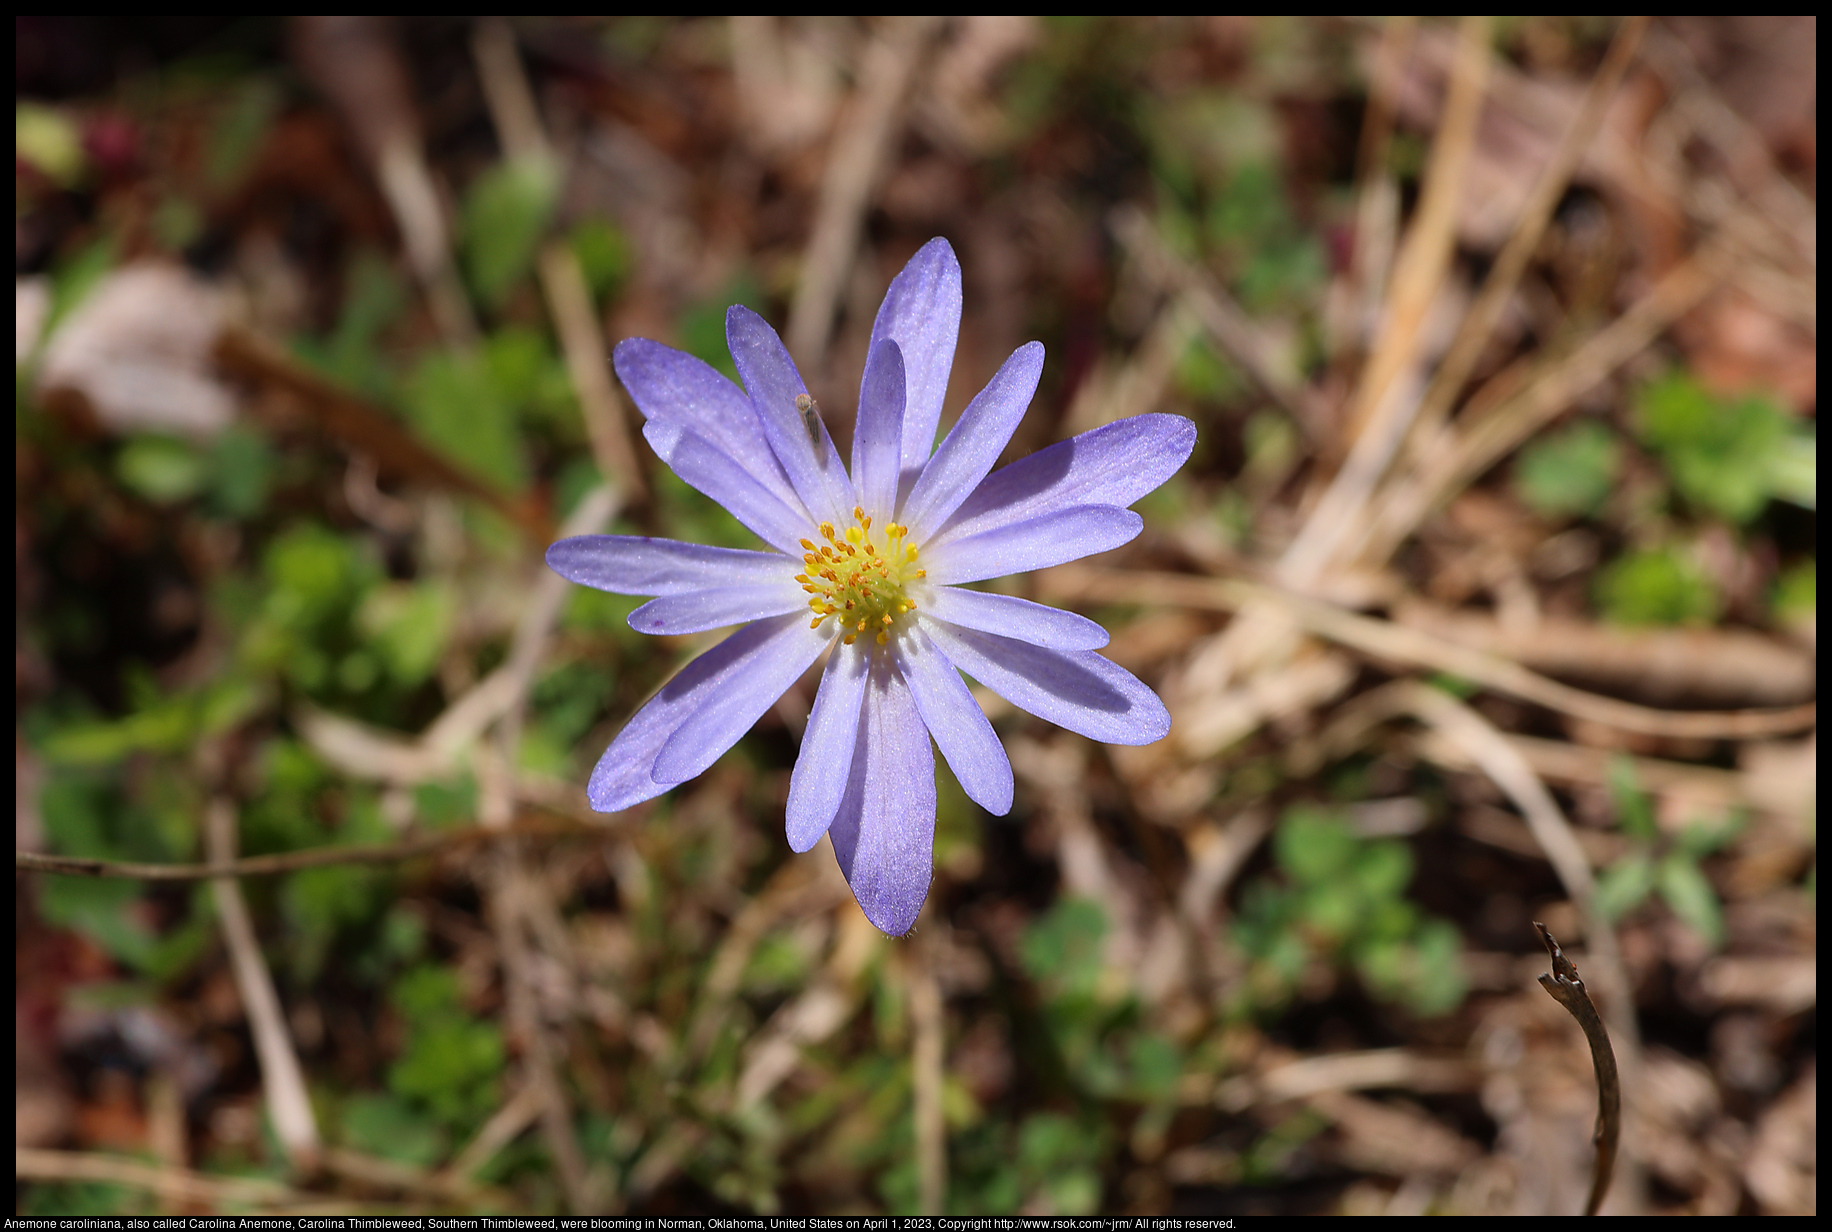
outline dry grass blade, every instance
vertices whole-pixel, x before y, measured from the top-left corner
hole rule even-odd
[[[1348,429],[1354,439],[1347,458],[1278,562],[1280,577],[1300,586],[1316,578],[1339,553],[1409,428],[1419,407],[1408,378],[1419,359],[1425,315],[1442,287],[1455,245],[1455,213],[1474,140],[1490,63],[1487,22],[1467,17],[1460,28],[1456,63],[1420,201],[1396,260],[1380,335],[1360,379],[1349,414]]]
[[[1422,400],[1412,430],[1414,440],[1426,439],[1438,426],[1466,382],[1539,243],[1552,213],[1594,138],[1607,108],[1638,48],[1649,21],[1645,16],[1631,16],[1623,21],[1580,106],[1579,111],[1532,190],[1521,217],[1494,262]]]
[[[600,473],[636,504],[646,498],[646,488],[629,429],[629,415],[610,378],[606,341],[596,319],[588,287],[576,253],[563,240],[549,239],[539,251],[537,271]],[[471,48],[500,143],[511,160],[552,165],[554,156],[510,27],[502,19],[484,19],[476,27]]]
[[[1715,712],[1665,711],[1605,697],[1568,686],[1528,670],[1513,661],[1382,620],[1361,616],[1329,604],[1241,580],[1207,579],[1178,574],[1102,570],[1085,566],[1064,566],[1044,574],[1044,590],[1059,600],[1141,601],[1241,612],[1253,605],[1275,605],[1305,631],[1378,658],[1448,673],[1525,701],[1622,730],[1662,736],[1716,739],[1749,739],[1798,731],[1815,723],[1815,703],[1786,709]]]
[[[281,875],[306,869],[348,865],[394,863],[428,855],[514,839],[602,841],[607,833],[606,826],[544,817],[524,817],[512,828],[480,825],[425,834],[393,843],[323,847],[198,864],[157,864],[62,856],[16,850],[16,869],[47,874],[126,879],[154,882],[184,882],[226,878]]]
[[[185,1169],[161,1166],[105,1154],[22,1148],[16,1147],[15,1166],[17,1181],[74,1182],[121,1185],[150,1192],[171,1203],[197,1204],[216,1211],[243,1205],[264,1208],[309,1202],[310,1195],[275,1181],[245,1178],[215,1177]]]
[[[1542,987],[1572,1015],[1583,1031],[1591,1051],[1598,1085],[1598,1110],[1594,1139],[1596,1151],[1591,1188],[1586,1202],[1585,1215],[1596,1215],[1610,1186],[1617,1151],[1621,1119],[1621,1085],[1608,1033],[1589,998],[1576,967],[1566,957],[1545,924],[1534,921],[1534,925],[1551,958],[1552,972],[1537,977]]]
[[[231,959],[236,985],[253,1037],[267,1105],[276,1137],[294,1168],[309,1174],[321,1163],[321,1141],[304,1076],[270,971],[262,954],[239,882],[226,877],[213,879],[211,889]],[[206,840],[212,864],[232,862],[237,849],[239,820],[234,806],[220,795],[207,805]]]
[[[1627,311],[1566,355],[1521,362],[1497,375],[1470,399],[1471,408],[1456,426],[1443,430],[1421,451],[1417,464],[1393,479],[1360,529],[1362,538],[1355,557],[1366,565],[1385,560],[1433,513],[1479,476],[1636,355],[1719,284],[1724,274],[1725,250],[1713,240],[1676,268]]]
[[[853,262],[871,192],[884,166],[914,71],[936,28],[937,20],[927,17],[887,18],[888,28],[869,43],[859,67],[858,86],[852,109],[845,114],[833,139],[805,255],[802,282],[792,306],[785,339],[804,371],[817,371],[825,353],[841,290]]]

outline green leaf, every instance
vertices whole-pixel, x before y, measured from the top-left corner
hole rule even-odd
[[[245,520],[259,513],[265,508],[276,465],[274,452],[265,437],[256,430],[233,424],[214,439],[208,457],[208,494],[210,506],[218,513],[233,520]]]
[[[461,206],[460,251],[471,288],[485,308],[496,309],[530,269],[555,207],[560,181],[558,168],[551,160],[522,158],[500,163],[482,174],[470,187]]]
[[[1657,878],[1659,893],[1676,915],[1702,937],[1714,950],[1721,947],[1725,939],[1725,926],[1722,909],[1717,894],[1699,865],[1683,852],[1673,852],[1660,862]]]
[[[1655,875],[1652,858],[1643,852],[1634,852],[1598,874],[1596,891],[1598,908],[1611,920],[1619,920],[1644,902],[1654,887]]]
[[[1791,434],[1784,442],[1771,462],[1770,488],[1775,497],[1809,509],[1816,509],[1816,430],[1804,429]]]
[[[1099,905],[1087,898],[1063,898],[1027,929],[1021,947],[1021,956],[1027,970],[1037,979],[1058,981],[1069,988],[1085,990],[1091,988],[1099,975],[1102,943],[1107,930],[1106,914]]]
[[[1406,844],[1395,840],[1385,840],[1367,844],[1354,863],[1353,876],[1365,897],[1372,903],[1399,897],[1411,880],[1414,865],[1411,850]]]
[[[1357,855],[1361,844],[1350,826],[1338,816],[1313,809],[1299,806],[1288,809],[1274,835],[1275,857],[1278,866],[1300,883],[1319,884],[1329,880],[1348,868]]]
[[[420,1167],[429,1167],[439,1162],[447,1154],[447,1135],[439,1125],[422,1111],[402,1099],[382,1094],[363,1094],[352,1097],[343,1104],[338,1124],[345,1141],[353,1148],[380,1157]]]
[[[310,631],[323,618],[345,607],[374,571],[352,543],[318,525],[306,524],[285,531],[269,545],[263,565],[271,588],[267,605],[268,615],[284,627]]]
[[[1785,411],[1771,399],[1750,396],[1734,401],[1719,400],[1688,376],[1676,372],[1645,387],[1639,401],[1639,421],[1644,441],[1661,454],[1677,490],[1691,503],[1741,525],[1756,515],[1771,496],[1778,467],[1784,465],[1791,422]]]
[[[594,301],[602,303],[617,292],[635,265],[635,248],[621,230],[607,220],[589,219],[574,227],[568,238]]]
[[[426,354],[404,384],[403,406],[420,437],[473,474],[505,490],[519,490],[525,481],[527,468],[518,428],[515,404],[500,386],[486,356],[437,351]]]
[[[1549,517],[1593,514],[1614,488],[1620,468],[1621,442],[1605,425],[1592,420],[1579,420],[1562,430],[1531,442],[1521,453],[1514,469],[1514,483],[1523,500],[1535,511]]]
[[[116,458],[115,469],[117,477],[125,487],[155,504],[174,504],[196,495],[205,485],[208,470],[204,456],[188,442],[165,436],[139,436],[129,440]]]
[[[1596,585],[1596,598],[1605,618],[1620,625],[1699,625],[1711,623],[1720,608],[1720,598],[1711,583],[1691,561],[1671,550],[1663,548],[1633,553],[1614,561],[1600,572]]]
[[[1808,559],[1782,573],[1776,583],[1773,604],[1775,616],[1783,620],[1813,620],[1816,615],[1816,560]]]
[[[1650,797],[1641,789],[1633,760],[1623,756],[1616,756],[1609,760],[1606,777],[1609,794],[1616,808],[1619,822],[1625,834],[1637,839],[1650,842],[1658,837],[1658,830],[1653,816]]]
[[[358,612],[357,623],[393,679],[403,686],[416,686],[432,674],[444,652],[457,615],[457,596],[449,586],[436,581],[384,583],[371,591]]]

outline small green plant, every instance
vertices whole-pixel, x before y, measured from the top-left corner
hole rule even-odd
[[[1741,819],[1733,818],[1717,822],[1695,821],[1672,837],[1662,835],[1655,823],[1650,799],[1639,787],[1632,764],[1623,759],[1612,766],[1609,784],[1622,832],[1632,841],[1632,850],[1600,873],[1597,889],[1599,907],[1612,919],[1620,919],[1656,894],[1715,950],[1726,940],[1722,903],[1701,866],[1701,860],[1726,846],[1741,828]]]
[[[1593,420],[1581,420],[1529,444],[1522,452],[1514,470],[1514,483],[1522,499],[1535,511],[1549,518],[1593,515],[1614,488],[1620,470],[1621,442],[1609,428]]]
[[[1753,519],[1773,496],[1796,499],[1811,492],[1813,468],[1809,462],[1802,482],[1794,431],[1786,411],[1771,399],[1752,395],[1733,400],[1716,397],[1684,373],[1672,373],[1649,385],[1640,394],[1638,424],[1643,441],[1661,457],[1678,493],[1694,506],[1740,525]]]
[[[1460,965],[1460,940],[1453,924],[1424,915],[1404,894],[1414,872],[1410,847],[1395,839],[1362,839],[1338,814],[1301,805],[1286,811],[1274,836],[1274,860],[1281,876],[1260,878],[1246,887],[1232,936],[1252,960],[1244,1007],[1276,1008],[1285,1003],[1315,962],[1351,968],[1375,996],[1431,1017],[1460,1005],[1468,985]]]
[[[1633,552],[1618,559],[1601,570],[1596,581],[1596,600],[1605,618],[1614,623],[1624,625],[1701,625],[1710,623],[1720,608],[1720,597],[1710,581],[1694,563],[1671,547]]]

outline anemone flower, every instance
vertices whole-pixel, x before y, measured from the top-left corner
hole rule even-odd
[[[743,390],[699,359],[643,338],[618,344],[613,365],[645,418],[644,437],[679,477],[727,509],[771,549],[749,552],[656,538],[598,535],[569,538],[550,547],[546,562],[567,580],[616,593],[653,597],[628,618],[639,633],[681,635],[735,626],[737,630],[687,665],[635,714],[599,760],[587,788],[593,809],[614,813],[703,773],[825,653],[828,657],[790,781],[785,817],[789,846],[805,853],[825,834],[866,917],[886,934],[905,935],[915,923],[932,879],[936,794],[931,737],[969,797],[997,816],[1013,805],[1013,770],[998,737],[961,676],[962,671],[1022,709],[1096,741],[1145,745],[1167,734],[1170,718],[1156,694],[1097,653],[1109,636],[1086,617],[966,585],[1061,563],[1120,546],[1141,532],[1142,518],[1126,507],[1173,475],[1194,448],[1195,425],[1178,415],[1141,414],[1074,437],[992,472],[1038,385],[1044,349],[1035,341],[1017,349],[934,448],[961,317],[961,269],[947,241],[934,239],[893,280],[873,327],[859,398],[849,474],[786,348],[765,320],[740,305],[727,312],[727,341]]]

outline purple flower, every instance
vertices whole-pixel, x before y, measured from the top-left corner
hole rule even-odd
[[[593,770],[587,793],[594,810],[617,812],[701,774],[831,647],[791,780],[785,819],[790,847],[804,853],[830,832],[839,863],[868,919],[890,935],[912,928],[931,884],[936,801],[931,736],[968,795],[994,815],[1010,811],[1014,776],[1000,741],[960,675],[963,671],[1021,708],[1089,738],[1120,744],[1148,744],[1167,734],[1170,716],[1151,689],[1095,652],[1110,639],[1087,618],[1013,597],[965,588],[969,583],[1058,564],[1117,547],[1138,535],[1143,520],[1126,507],[1173,475],[1194,448],[1195,425],[1178,415],[1143,414],[1079,435],[988,475],[1035,392],[1044,356],[1039,342],[1018,348],[932,453],[961,317],[961,269],[948,243],[935,238],[894,279],[874,324],[860,395],[849,475],[783,343],[764,319],[738,305],[727,312],[727,341],[744,390],[698,359],[643,338],[617,345],[614,367],[646,419],[644,437],[684,481],[721,504],[774,550],[742,551],[643,537],[588,535],[554,543],[545,559],[566,579],[612,592],[654,597],[628,618],[644,634],[685,634],[736,625],[737,631],[682,669],[622,730]]]

